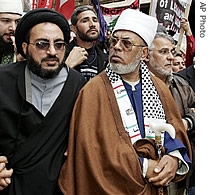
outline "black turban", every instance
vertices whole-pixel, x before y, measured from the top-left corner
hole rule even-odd
[[[17,52],[21,54],[24,57],[26,57],[24,53],[22,48],[22,44],[25,40],[25,37],[27,33],[31,28],[40,23],[46,22],[50,22],[56,24],[62,31],[64,35],[64,41],[67,43],[69,43],[70,37],[70,27],[68,22],[63,15],[53,10],[46,8],[37,8],[26,13],[21,19],[17,26],[15,33],[15,41],[17,49]]]

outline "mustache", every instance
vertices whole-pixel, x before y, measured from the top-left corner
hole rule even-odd
[[[15,36],[14,32],[9,32],[11,33],[4,33],[4,35]]]
[[[59,57],[58,59],[55,55],[51,56],[53,55],[48,55],[48,56],[42,59],[42,61],[54,60],[55,61],[59,62]]]
[[[90,28],[87,32],[91,31],[92,30],[96,30],[98,33],[98,29],[94,27],[90,27]]]

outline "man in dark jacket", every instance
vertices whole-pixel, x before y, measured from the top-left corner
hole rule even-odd
[[[180,75],[189,82],[189,83],[194,91],[195,91],[195,64],[192,65],[177,73]]]
[[[71,17],[71,29],[76,36],[69,44],[67,50],[67,55],[66,64],[70,67],[75,69],[81,73],[86,79],[88,81],[99,73],[104,70],[108,62],[108,57],[97,44],[96,44],[100,34],[100,25],[96,13],[92,7],[85,5],[76,8]]]
[[[64,154],[67,147],[68,129],[73,107],[80,89],[86,82],[84,78],[76,71],[68,67],[64,63],[66,42],[69,43],[70,31],[68,22],[61,14],[49,9],[36,9],[26,13],[18,24],[16,29],[15,38],[18,52],[27,60],[0,67],[0,114],[1,112],[0,122],[0,194],[13,195],[36,195],[57,195],[61,194],[57,184],[58,175],[65,158]]]
[[[147,63],[148,67],[152,74],[159,78],[168,86],[181,114],[183,123],[184,123],[185,129],[191,142],[192,136],[189,137],[189,132],[194,132],[195,126],[195,94],[192,88],[186,80],[176,73],[172,73],[172,62],[174,58],[175,51],[175,47],[173,38],[169,35],[164,33],[158,32],[156,35],[150,48],[149,57],[149,62]],[[170,183],[169,188],[170,195],[179,195],[177,194],[183,195],[187,187],[188,187],[186,183],[182,181],[177,183]],[[194,148],[192,148],[193,152],[194,155]],[[193,166],[194,164],[194,158],[193,160]],[[190,172],[189,176],[192,173]]]

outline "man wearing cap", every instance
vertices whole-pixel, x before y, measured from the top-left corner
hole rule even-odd
[[[72,111],[75,101],[80,89],[86,82],[84,78],[77,71],[70,68],[64,63],[66,45],[69,41],[70,37],[70,30],[68,22],[64,16],[55,11],[42,8],[44,9],[37,9],[27,12],[18,23],[15,34],[15,39],[17,50],[26,60],[10,64],[0,67],[0,114],[1,112],[0,122],[0,194],[15,195],[57,195],[61,194],[57,184],[60,169],[65,159],[64,153],[67,147],[68,129]]]
[[[82,195],[103,194],[150,195],[163,194],[167,194],[167,187],[170,181],[178,181],[183,179],[191,166],[191,153],[190,144],[186,134],[182,120],[177,107],[168,89],[162,81],[151,75],[144,61],[148,55],[148,48],[152,42],[156,32],[158,23],[156,18],[147,15],[137,10],[129,9],[125,9],[121,14],[114,28],[111,39],[109,55],[109,63],[106,69],[87,83],[81,90],[74,108],[71,121],[70,128],[68,151],[68,157],[61,170],[59,180],[59,184],[60,188],[65,195],[76,194]],[[158,157],[154,139],[156,135],[150,128],[151,123],[161,127],[165,126],[174,128],[176,132],[173,137],[167,132],[161,134],[163,146]]]
[[[0,64],[6,64],[17,61],[16,60],[16,54],[14,44],[14,35],[17,24],[19,21],[23,13],[23,7],[22,0],[0,0]]]

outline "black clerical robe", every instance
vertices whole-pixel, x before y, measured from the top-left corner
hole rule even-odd
[[[76,98],[81,87],[85,84],[85,79],[76,71],[70,68],[66,82],[60,94],[46,116],[44,116],[30,103],[26,101],[25,78],[25,70],[26,62],[19,62],[17,63],[8,65],[0,68],[0,151],[0,155],[5,155],[8,159],[8,163],[7,168],[13,168],[14,170],[11,180],[11,184],[7,188],[0,192],[0,194],[17,195],[56,195],[61,194],[57,185],[57,180],[60,169],[65,159],[64,152],[66,151],[70,118]]]

